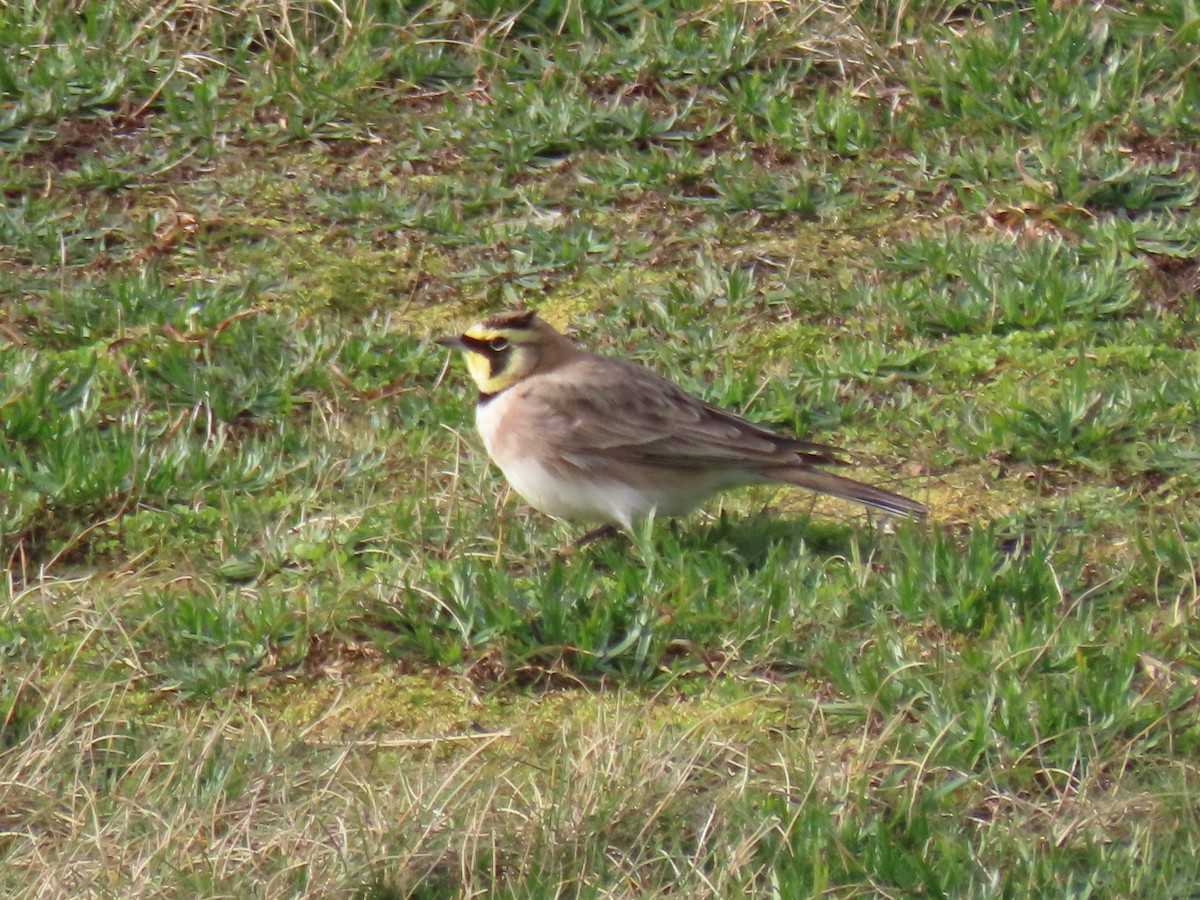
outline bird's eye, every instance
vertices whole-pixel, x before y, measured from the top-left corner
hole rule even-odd
[[[509,341],[505,338],[501,337],[497,337],[490,340],[488,345],[491,350],[495,352],[501,352],[505,350],[509,347]]]

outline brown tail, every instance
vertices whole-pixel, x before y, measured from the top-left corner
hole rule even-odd
[[[897,494],[818,469],[805,467],[790,467],[770,471],[780,480],[843,499],[861,503],[897,515],[907,515],[923,519],[927,514],[927,508],[922,504]]]

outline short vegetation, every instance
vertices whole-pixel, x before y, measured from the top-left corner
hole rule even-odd
[[[1194,2],[814,3],[558,0],[411,4],[392,0],[50,0],[0,4],[0,838],[0,893],[13,897],[937,897],[1184,897],[1200,883],[1200,212],[1200,11]],[[530,513],[489,466],[471,425],[474,396],[461,367],[430,340],[491,311],[526,303],[597,350],[631,356],[750,418],[854,450],[860,477],[928,503],[930,522],[881,521],[850,505],[785,489],[733,493],[685,521],[654,521],[627,538],[560,553],[582,529]]]

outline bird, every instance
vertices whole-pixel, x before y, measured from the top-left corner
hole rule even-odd
[[[839,448],[776,433],[696,397],[644,365],[628,359],[588,352],[527,308],[489,316],[458,335],[437,338],[436,343],[461,352],[469,374],[479,391],[475,422],[487,452],[514,490],[531,506],[557,519],[600,525],[578,541],[621,528],[632,533],[635,523],[649,516],[674,517],[689,514],[718,492],[751,484],[786,483],[865,505],[894,515],[924,518],[928,508],[912,499],[821,469],[847,464]]]

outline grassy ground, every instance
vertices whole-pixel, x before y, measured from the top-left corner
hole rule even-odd
[[[977,4],[491,3],[54,0],[0,7],[0,557],[0,891],[7,896],[810,896],[1189,896],[1200,881],[1200,447],[1200,213],[1200,16],[1194,2]],[[697,516],[560,559],[552,551],[579,531],[523,509],[488,464],[470,426],[472,397],[464,375],[428,338],[512,303],[530,304],[596,349],[635,356],[724,406],[856,451],[867,479],[927,501],[932,522],[880,528],[857,509],[790,491],[732,494]]]

